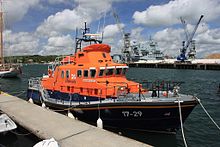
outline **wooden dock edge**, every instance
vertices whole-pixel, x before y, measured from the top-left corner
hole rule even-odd
[[[79,147],[83,146],[108,147],[120,147],[124,146],[129,147],[141,147],[150,146],[150,145],[142,143],[132,139],[118,135],[114,133],[92,126],[80,121],[69,118],[66,116],[43,108],[34,104],[29,103],[26,101],[11,95],[4,93],[0,93],[0,110],[5,113],[9,116],[18,124],[31,132],[38,137],[42,139],[48,139],[53,137],[58,142],[61,147],[72,147],[76,146]]]

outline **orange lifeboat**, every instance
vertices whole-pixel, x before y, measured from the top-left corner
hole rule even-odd
[[[159,88],[154,90],[154,95],[146,89],[143,88],[142,84],[127,79],[126,74],[128,67],[127,65],[113,62],[110,53],[111,49],[109,45],[102,44],[102,41],[91,38],[85,35],[89,29],[85,27],[82,39],[77,37],[75,53],[76,54],[59,59],[56,59],[54,63],[48,67],[48,76],[43,76],[43,78],[30,79],[27,94],[27,98],[32,98],[35,103],[39,104],[43,104],[49,107],[69,112],[81,120],[94,124],[98,120],[102,120],[105,128],[108,126],[118,128],[129,128],[139,130],[168,131],[174,131],[179,128],[179,117],[177,99],[182,101],[182,106],[183,120],[185,120],[188,115],[196,105],[197,103],[195,99],[188,95],[179,95],[177,90],[175,95],[170,92],[163,95]],[[90,44],[88,46],[82,47],[82,42]]]

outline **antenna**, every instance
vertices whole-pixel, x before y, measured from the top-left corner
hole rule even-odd
[[[96,33],[98,33],[100,30],[100,19],[99,21]]]
[[[78,28],[76,26],[75,33],[75,54],[77,51],[77,42],[78,32]]]
[[[76,30],[76,38],[75,38],[76,40],[75,53],[79,50],[81,51],[82,47],[82,42],[90,43],[91,46],[92,42],[96,44],[99,43],[99,44],[103,42],[102,41],[92,37],[99,36],[101,35],[99,34],[92,34],[88,32],[90,32],[90,28],[87,28],[87,24],[86,22],[84,23],[85,27],[81,29],[82,31],[82,35],[83,35],[80,39],[80,37],[78,38],[77,36],[78,30]]]
[[[106,15],[106,11],[104,14],[104,18],[103,22],[102,31],[101,41],[103,42],[104,36],[104,31],[105,23]]]

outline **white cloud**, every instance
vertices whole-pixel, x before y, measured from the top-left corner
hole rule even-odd
[[[123,35],[122,34],[120,29],[119,31],[119,26],[120,26],[121,29],[123,29],[125,25],[123,24],[118,24],[120,25],[118,26],[117,24],[109,24],[111,25],[107,25],[104,29],[104,38],[112,38],[119,34]]]
[[[183,31],[182,29],[178,29],[166,28],[166,29],[159,31],[153,36],[153,39],[158,42],[159,49],[160,47],[162,51],[163,50],[165,54],[169,55],[176,56],[179,54],[179,50],[181,47],[182,42],[183,38]]]
[[[35,30],[37,31],[32,33],[26,32],[21,32],[15,33],[10,30],[4,31],[4,39],[6,51],[5,50],[5,55],[27,55],[40,54],[44,55],[49,54],[66,54],[73,53],[74,47],[74,42],[70,35],[66,34],[72,31],[77,27],[81,28],[85,21],[90,23],[99,19],[103,17],[104,13],[109,11],[111,7],[112,2],[125,1],[123,0],[102,0],[104,1],[96,0],[91,1],[83,0],[48,0],[47,2],[54,5],[63,3],[64,4],[78,4],[73,10],[65,9],[50,16]],[[28,13],[31,8],[40,8],[42,4],[43,0],[25,0],[19,1],[12,0],[4,2],[4,9],[7,20],[7,23],[13,23],[22,20],[24,16]]]
[[[132,29],[131,32],[131,38],[134,40],[143,41],[143,36],[141,34],[144,29],[145,28],[139,27]]]
[[[48,0],[48,3],[52,4],[56,4],[65,3],[69,2],[69,0]]]
[[[69,54],[73,54],[74,46],[74,42],[71,36],[69,35],[63,35],[59,36],[53,37],[48,38],[47,44],[43,46],[43,48],[39,53],[39,54],[44,55],[55,55],[53,54],[60,55]]]
[[[74,11],[68,10],[70,9],[65,9],[64,11],[56,13],[55,15],[52,15],[47,18],[42,25],[37,28],[37,32],[38,32],[43,35],[54,36],[54,34],[58,34],[64,32],[72,31],[73,30],[78,26],[84,22],[83,19],[81,21],[81,17]]]
[[[136,11],[133,15],[134,22],[137,24],[141,24],[149,26],[166,26],[175,24],[180,23],[180,22],[179,18],[182,17],[190,21],[190,22],[194,22],[198,20],[200,16],[200,15],[204,14],[206,22],[207,21],[211,21],[216,19],[219,17],[220,9],[220,4],[219,0],[176,0],[172,1],[169,1],[169,3],[160,5],[153,5],[148,8],[144,11],[140,12],[141,11]]]
[[[208,25],[206,24],[204,24],[199,26],[198,31],[195,36],[194,38],[196,41],[196,47],[197,57],[204,57],[212,53],[216,53],[220,51],[220,37],[219,32],[220,34],[220,28],[214,29],[210,29]],[[184,31],[183,29],[179,29],[167,28],[166,29],[159,31],[152,37],[157,41],[160,48],[165,51],[165,54],[171,55],[173,56],[177,56],[181,53],[179,51],[182,46],[182,41],[185,40],[185,36]],[[195,26],[189,25],[188,24],[188,29],[191,30]]]
[[[73,46],[73,42],[74,43],[70,35],[68,35],[64,36],[52,37],[48,39],[48,45],[53,46],[59,47],[68,46]]]
[[[39,45],[39,40],[34,34],[26,32],[13,33],[11,30],[7,30],[5,31],[4,32],[4,53],[6,56],[23,55],[30,55],[37,54],[38,51],[40,46]]]
[[[59,33],[63,33],[75,30],[77,28],[81,28],[83,24],[85,21],[89,24],[93,21],[95,21],[99,19],[103,16],[104,13],[109,11],[111,7],[111,3],[110,0],[101,0],[103,1],[97,0],[88,1],[86,0],[77,0],[78,4],[78,6],[72,10],[68,9],[63,10],[62,12],[58,12],[55,14],[50,16],[37,28],[37,32],[44,35],[51,36],[51,32],[54,31]]]
[[[20,0],[22,1],[18,0],[7,0],[9,1],[4,1],[3,4],[4,10],[6,17],[7,23],[11,23],[10,24],[15,22],[18,21],[22,20],[22,19],[26,13],[27,13],[29,9],[33,7],[37,7],[40,1],[41,0]]]
[[[104,34],[103,36],[104,38],[103,43],[109,44],[110,45],[112,49],[111,50],[112,53],[120,53],[120,49],[123,44],[123,42],[119,43],[119,41],[123,38],[121,30],[119,30],[119,26],[116,24],[111,24],[106,26],[105,26],[104,30]],[[121,29],[122,29],[126,26],[123,24],[119,24]]]

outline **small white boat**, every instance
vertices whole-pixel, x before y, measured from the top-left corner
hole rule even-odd
[[[0,117],[0,133],[6,132],[17,128],[17,125],[5,114],[1,114]]]
[[[19,65],[13,65],[8,68],[2,68],[0,65],[0,78],[11,78],[18,77],[21,73],[21,69]]]
[[[49,139],[47,139],[39,142],[32,147],[60,147],[57,141],[53,138]]]

